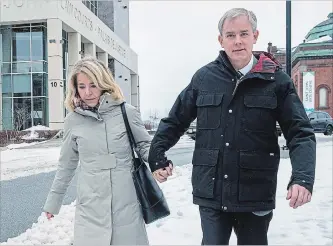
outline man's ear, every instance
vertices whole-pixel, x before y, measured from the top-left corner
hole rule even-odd
[[[257,29],[254,33],[254,41],[255,39],[254,43],[255,45],[258,39],[259,33],[259,32]]]
[[[222,48],[224,48],[223,42],[223,38],[222,35],[218,35],[218,40]]]

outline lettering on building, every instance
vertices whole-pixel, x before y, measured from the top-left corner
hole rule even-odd
[[[126,57],[126,49],[124,48],[119,44],[111,37],[106,33],[99,27],[96,28],[98,35],[104,43],[110,47],[115,51],[121,55],[122,57]]]
[[[36,1],[37,2],[41,0],[1,0],[0,3],[2,2],[2,6],[8,8],[12,7],[10,6],[19,7],[23,7],[24,5],[28,5],[30,7],[32,5],[36,5]],[[37,4],[38,6],[38,3]]]
[[[78,8],[74,6],[72,2],[68,0],[61,0],[61,8],[67,12],[67,14],[73,17],[80,23],[90,30],[96,33],[92,34],[100,38],[100,40],[121,56],[125,58],[126,58],[126,49],[119,44],[115,39],[111,37],[100,27],[96,24],[92,22],[92,20],[82,13]]]
[[[68,0],[64,1],[64,0],[61,1],[61,6],[67,13],[75,18],[78,22],[82,24],[91,31],[93,30],[93,24],[91,20],[85,15],[76,7]]]

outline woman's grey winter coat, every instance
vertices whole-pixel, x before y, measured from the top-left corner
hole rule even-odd
[[[76,209],[74,231],[74,245],[93,245],[104,246],[112,244],[125,245],[149,244],[140,205],[137,201],[137,197],[131,174],[132,158],[130,147],[120,107],[121,102],[117,102],[109,95],[101,95],[100,105],[97,113],[78,108],[67,116],[64,123],[64,134],[58,167],[52,187],[44,207],[44,211],[54,214],[58,214],[66,191],[76,169],[78,172]],[[151,139],[143,124],[139,113],[133,106],[126,104],[126,109],[131,129],[137,143],[139,152],[145,161],[147,160]]]

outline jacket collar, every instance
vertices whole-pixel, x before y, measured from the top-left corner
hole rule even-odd
[[[112,96],[108,93],[105,93],[100,97],[99,102],[99,106],[97,112],[94,112],[90,110],[85,110],[79,107],[74,110],[77,113],[84,116],[89,116],[101,121],[103,120],[101,116],[101,114],[108,112],[112,110],[119,105],[125,101],[123,100],[117,100],[119,101],[114,100]]]
[[[275,58],[272,54],[265,52],[261,52],[263,53],[254,53],[254,54],[258,60],[257,64],[252,68],[250,72],[256,73],[254,72],[261,73],[267,73],[271,74],[275,73],[276,70],[282,67],[281,65]]]
[[[251,59],[247,65],[241,69],[237,70],[240,72],[244,75],[248,73],[257,62],[256,58],[255,58],[253,54],[251,57]]]
[[[272,75],[277,69],[281,67],[281,66],[277,60],[276,60],[272,54],[265,52],[253,52],[254,57],[258,60],[255,66],[251,69],[249,73],[253,73],[266,74]],[[231,64],[229,59],[226,53],[222,50],[219,54],[218,58],[215,60],[218,62],[229,69],[233,74],[237,75],[236,71]]]

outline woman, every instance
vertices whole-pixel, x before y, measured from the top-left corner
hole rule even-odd
[[[67,108],[70,112],[64,122],[64,129],[63,144],[61,150],[58,169],[44,208],[46,215],[49,219],[59,212],[65,194],[76,169],[78,170],[76,207],[74,229],[74,245],[96,245],[100,246],[118,244],[148,244],[148,240],[144,222],[131,175],[132,161],[131,151],[121,111],[120,105],[124,100],[121,90],[115,82],[109,69],[101,62],[93,58],[83,58],[74,66],[68,87],[69,87],[65,103]],[[144,160],[147,161],[151,139],[144,126],[139,113],[134,107],[126,104],[129,123],[138,146],[138,150]]]

